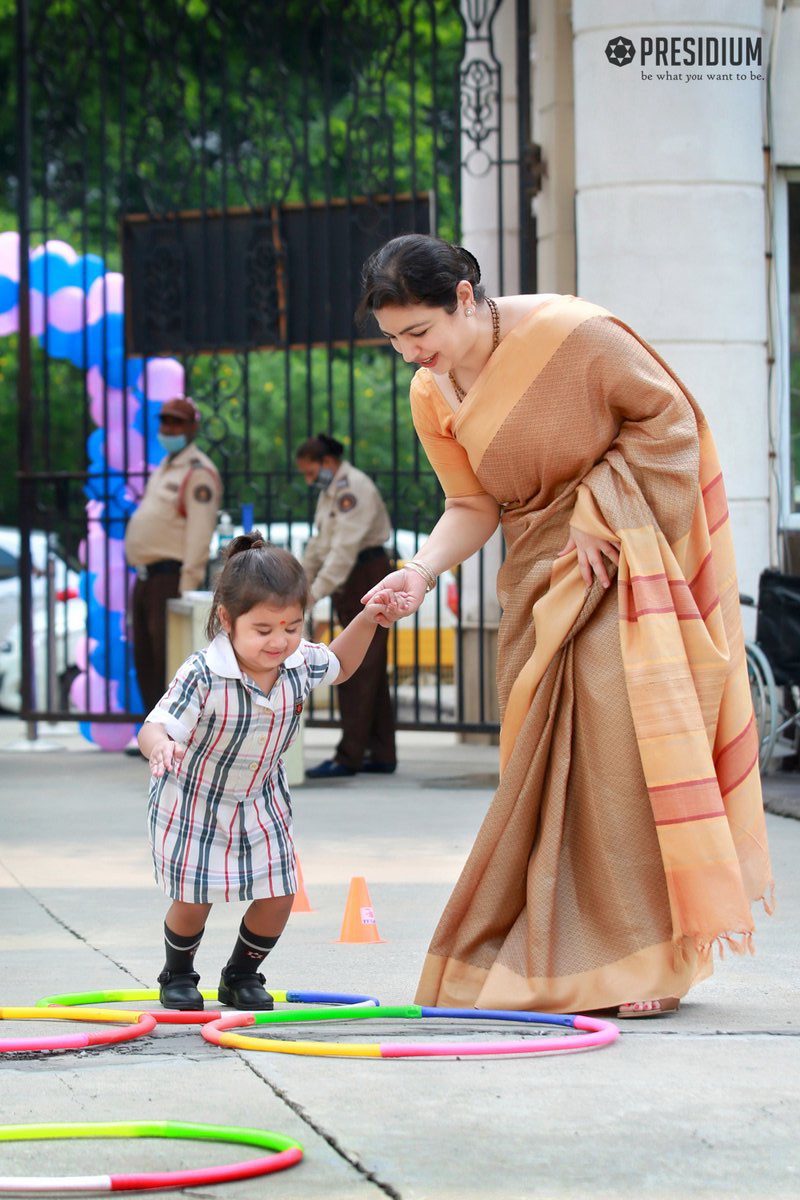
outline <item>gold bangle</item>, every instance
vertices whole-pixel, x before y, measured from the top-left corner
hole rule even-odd
[[[415,571],[424,579],[426,586],[426,594],[434,590],[436,586],[437,578],[433,571],[427,565],[416,560],[412,559],[407,561],[404,566]]]

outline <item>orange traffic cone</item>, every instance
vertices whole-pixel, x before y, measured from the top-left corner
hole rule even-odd
[[[353,877],[351,881],[338,943],[379,943],[385,941],[379,935],[365,877]]]
[[[297,890],[295,894],[294,901],[291,909],[291,913],[309,913],[315,911],[311,906],[304,882],[302,870],[299,857],[296,857],[297,885]]]

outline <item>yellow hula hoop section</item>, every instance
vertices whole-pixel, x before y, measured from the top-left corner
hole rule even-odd
[[[64,1021],[123,1025],[121,1029],[103,1031],[96,1033],[76,1033],[46,1037],[0,1039],[0,1052],[22,1052],[44,1050],[49,1051],[79,1049],[108,1045],[129,1041],[152,1032],[156,1024],[155,1018],[150,1014],[139,1011],[105,1010],[86,1008],[60,1009],[56,1010],[36,1007],[0,1007],[0,1020],[45,1021]]]
[[[318,1042],[281,1040],[249,1037],[230,1033],[224,1033],[220,1035],[218,1044],[228,1048],[320,1057],[355,1057],[382,1058],[381,1045],[377,1043],[327,1044]]]

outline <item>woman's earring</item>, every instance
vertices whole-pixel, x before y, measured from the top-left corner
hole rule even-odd
[[[474,315],[475,311],[474,307],[468,306],[465,310],[465,314],[467,317],[471,317]]]

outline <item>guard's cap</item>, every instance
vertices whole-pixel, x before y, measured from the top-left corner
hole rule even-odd
[[[194,425],[200,422],[200,413],[193,400],[187,396],[180,396],[164,401],[159,412],[159,418],[168,417]]]

